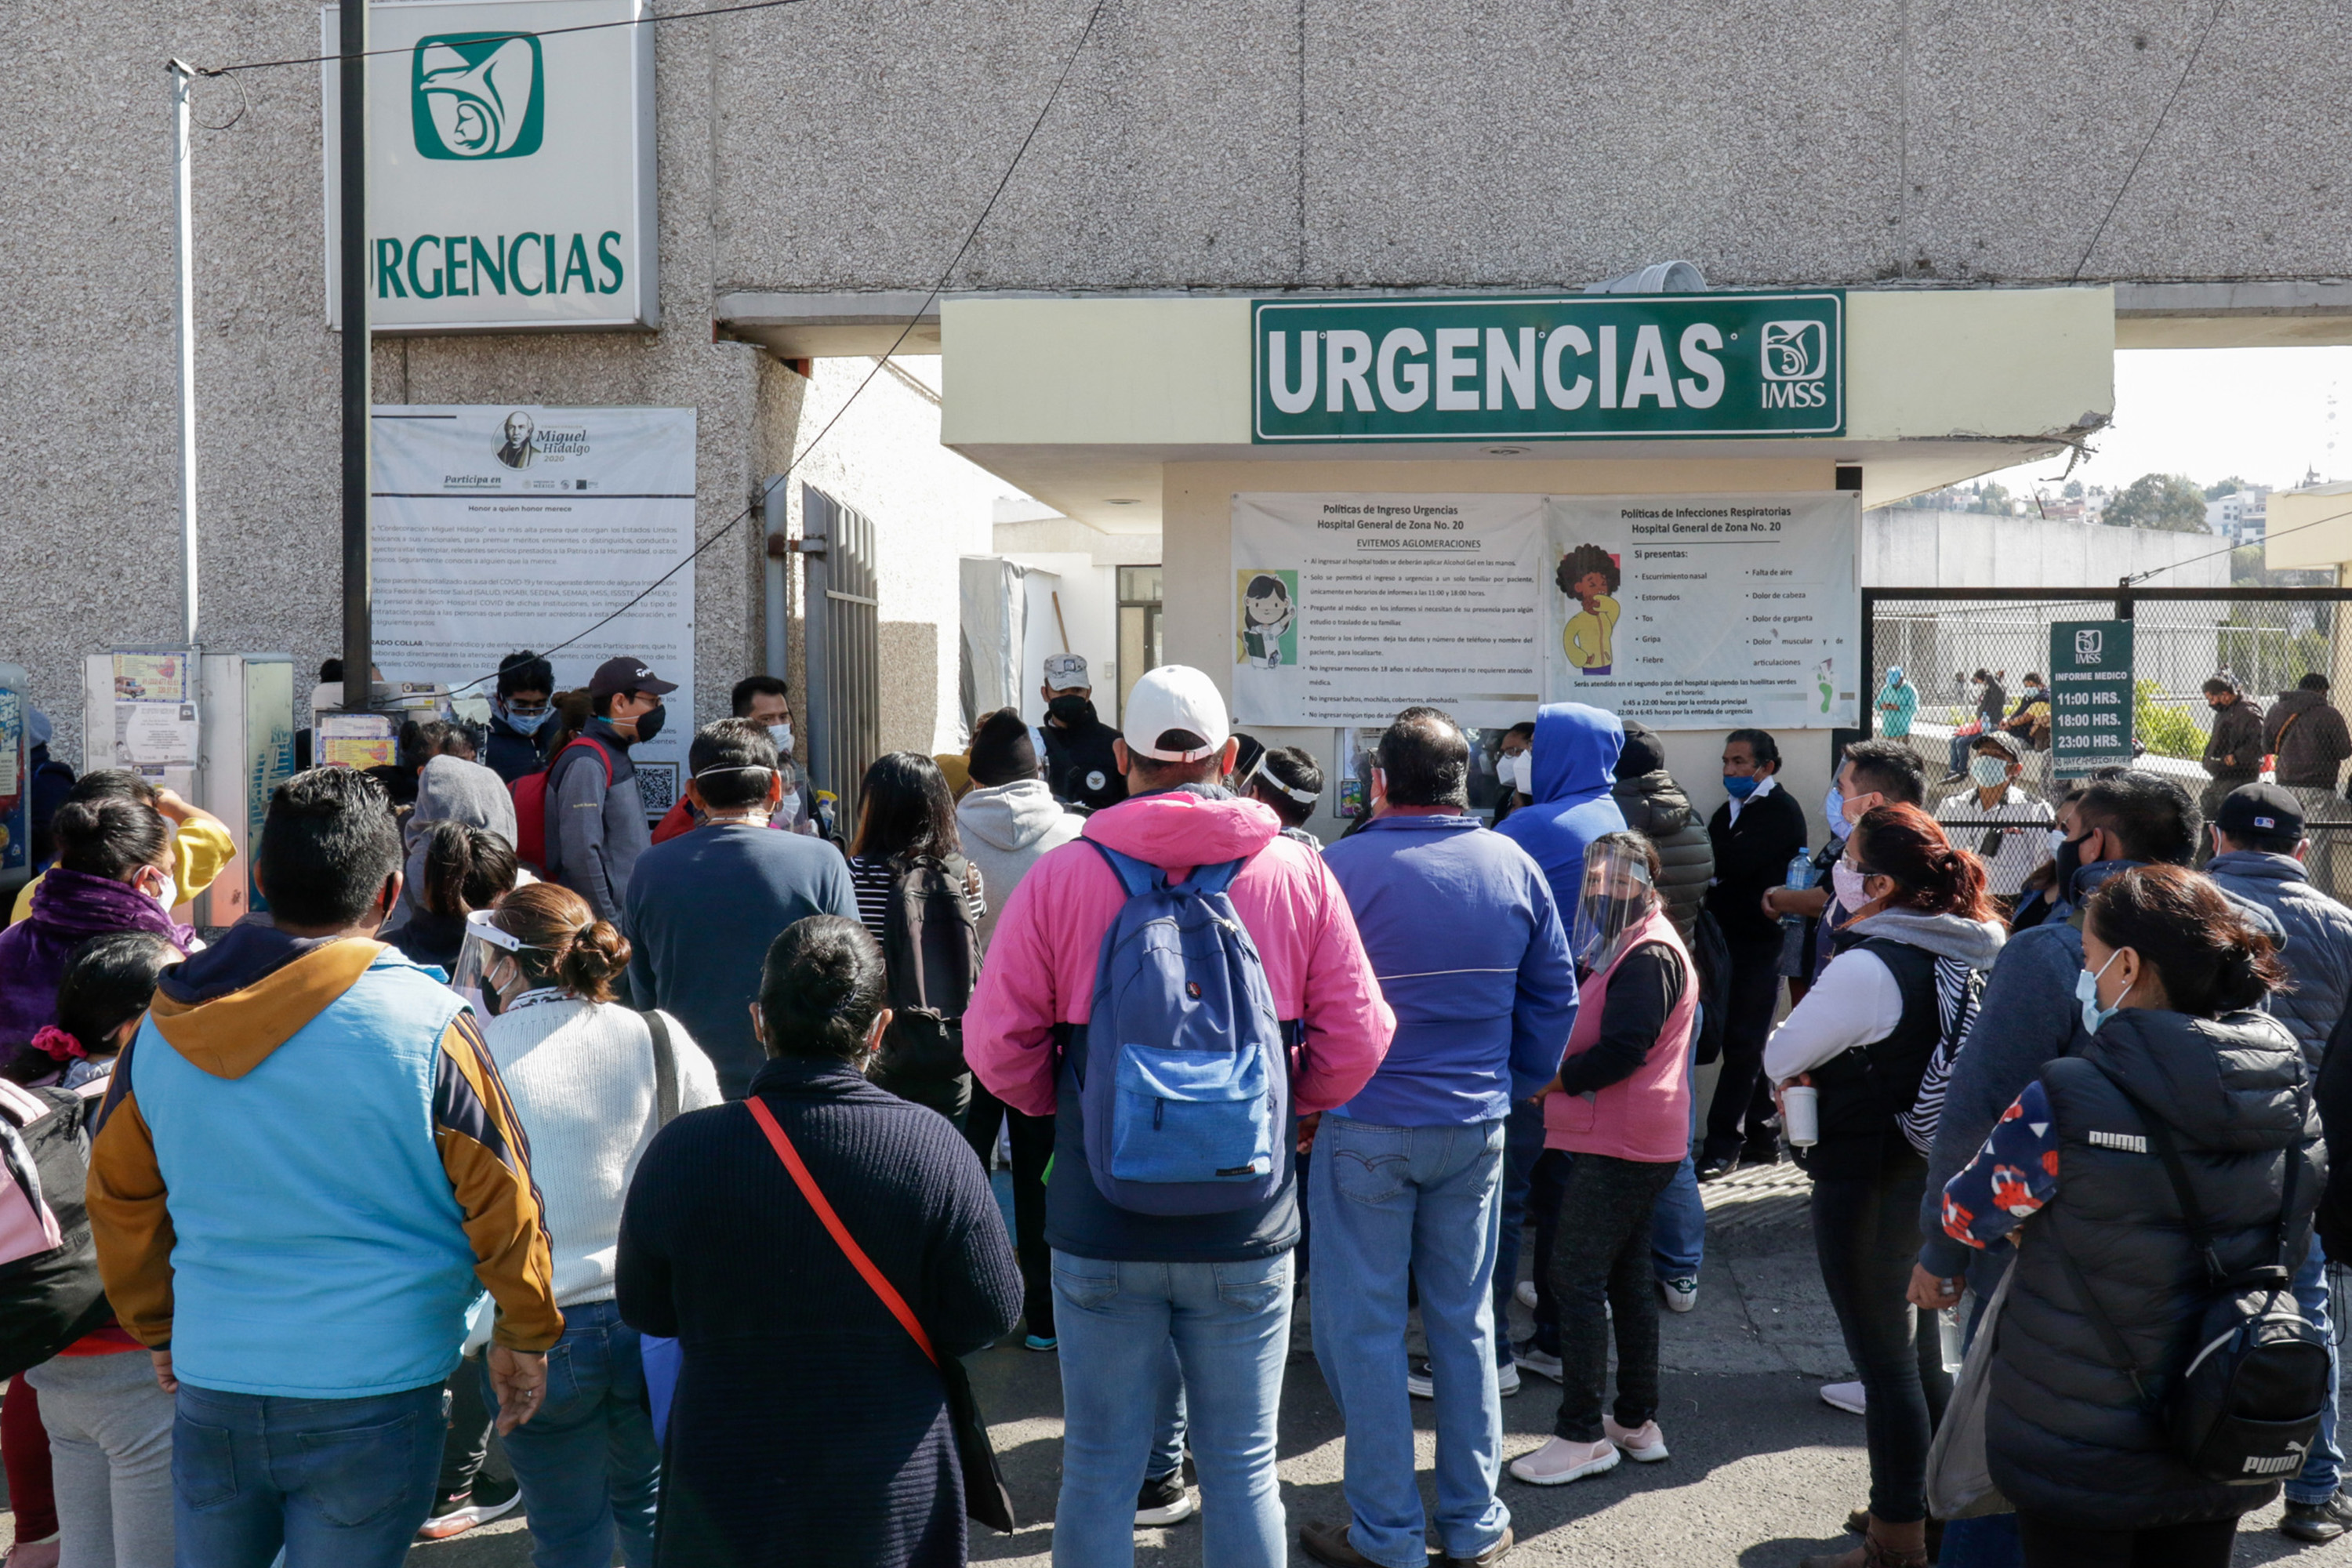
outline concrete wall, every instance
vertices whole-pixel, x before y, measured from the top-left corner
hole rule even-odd
[[[1052,116],[955,282],[971,288],[1441,287],[1580,283],[1668,258],[1690,258],[1718,285],[2338,277],[2352,246],[2352,126],[2341,114],[2340,52],[2313,47],[2327,8],[2275,0],[2216,7],[2146,0],[2088,0],[2059,9],[2011,0],[1937,6],[1895,0],[1806,0],[1764,8],[1676,0],[1644,5],[1542,6],[1496,0],[1197,0],[1179,5],[1107,5]],[[720,273],[737,286],[809,289],[929,287],[992,190],[1076,37],[1094,0],[1011,6],[883,1],[852,7],[801,6],[719,23]],[[2101,218],[2143,148],[2147,157],[2104,230]]]
[[[2229,542],[2222,537],[1942,510],[1880,509],[1864,514],[1859,570],[1862,586],[2031,587],[2109,587],[2124,575],[2157,571],[2149,585],[2163,587],[2217,587],[2230,584]]]

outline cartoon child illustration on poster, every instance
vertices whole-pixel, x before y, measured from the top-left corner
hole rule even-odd
[[[1240,596],[1240,646],[1235,662],[1270,670],[1297,663],[1297,573],[1295,569],[1247,570],[1237,574]]]
[[[1581,610],[1569,618],[1562,636],[1568,660],[1582,677],[1610,676],[1612,668],[1612,633],[1622,610],[1613,595],[1622,583],[1618,557],[1598,545],[1583,542],[1563,555],[1555,573],[1559,591],[1579,602]]]

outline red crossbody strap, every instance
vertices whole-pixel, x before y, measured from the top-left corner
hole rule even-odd
[[[852,1265],[936,1366],[939,1359],[926,1333],[907,1302],[853,1238],[830,1203],[826,1200],[786,1133],[757,1096],[751,1096],[744,1102],[808,1203]]]

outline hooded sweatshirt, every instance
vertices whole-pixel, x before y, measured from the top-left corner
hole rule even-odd
[[[1522,849],[1469,816],[1381,816],[1325,853],[1327,862],[1344,892],[1397,1026],[1379,1073],[1334,1115],[1388,1127],[1458,1125],[1503,1118],[1513,1101],[1538,1093],[1557,1070],[1578,1011],[1578,992],[1563,926],[1543,874]]]
[[[1908,736],[1918,707],[1919,696],[1916,687],[1908,681],[1901,666],[1893,666],[1886,670],[1884,685],[1875,699],[1880,731],[1887,739],[1903,739]]]
[[[1043,780],[1030,778],[998,785],[972,787],[956,805],[956,819],[963,853],[980,870],[992,906],[978,923],[984,952],[1007,899],[1036,861],[1048,851],[1078,837],[1087,819],[1062,807]]]
[[[357,938],[301,940],[269,928],[241,924],[198,957],[165,971],[151,1010],[112,1075],[94,1139],[87,1197],[102,1279],[121,1326],[148,1347],[173,1351],[175,1375],[202,1389],[293,1398],[348,1400],[440,1384],[457,1365],[469,1311],[486,1286],[499,1309],[494,1341],[515,1351],[545,1351],[561,1336],[550,1253],[524,1134],[471,1011],[427,973],[381,943]]]
[[[986,963],[963,1022],[966,1059],[982,1084],[1014,1110],[1034,1116],[1060,1115],[1045,1234],[1049,1246],[1081,1257],[1137,1261],[1238,1261],[1276,1255],[1297,1244],[1298,1231],[1292,1138],[1281,1138],[1281,1184],[1265,1204],[1225,1214],[1171,1217],[1116,1208],[1102,1197],[1086,1163],[1076,1093],[1063,1094],[1056,1026],[1087,1022],[1102,942],[1126,900],[1123,884],[1102,856],[1086,844],[1072,841],[1039,858],[1003,907]],[[1133,797],[1087,817],[1083,837],[1184,879],[1196,866],[1246,859],[1227,892],[1260,955],[1278,1016],[1300,1026],[1291,1082],[1293,1110],[1300,1115],[1326,1110],[1351,1100],[1380,1067],[1395,1028],[1342,891],[1319,856],[1282,835],[1272,809],[1204,785]]]
[[[446,755],[431,758],[420,772],[416,806],[403,829],[407,850],[402,895],[388,926],[396,926],[414,917],[424,885],[425,838],[434,823],[454,821],[495,834],[511,848],[519,845],[518,825],[511,794],[498,773],[479,764]]]
[[[2281,693],[2263,716],[2263,750],[2276,756],[2278,783],[2290,787],[2334,790],[2342,763],[2352,754],[2352,738],[2342,713],[2328,701],[2326,692],[2297,689]]]
[[[1894,973],[1876,953],[1854,945],[1836,956],[1767,1043],[1763,1068],[1778,1083],[1820,1066],[1846,1050],[1886,1038],[1903,1019],[1903,994]],[[2006,937],[2000,922],[1896,909],[1873,915],[1846,929],[1856,939],[1887,938],[1921,949],[1939,958],[1957,959],[1974,971],[1990,970]]]
[[[1559,703],[1539,708],[1531,752],[1533,803],[1512,813],[1496,830],[1514,840],[1536,860],[1550,884],[1556,910],[1572,911],[1581,895],[1585,847],[1593,839],[1627,826],[1624,816],[1612,796],[1615,767],[1623,744],[1624,732],[1615,715],[1579,703]]]

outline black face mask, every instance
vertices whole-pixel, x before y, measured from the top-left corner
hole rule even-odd
[[[650,742],[661,731],[666,721],[667,707],[658,704],[650,710],[637,718],[635,721],[635,743]]]
[[[1049,714],[1065,727],[1075,727],[1086,721],[1092,714],[1089,698],[1073,695],[1053,698],[1047,705]]]
[[[2069,839],[2062,841],[2054,855],[2055,879],[2053,885],[2055,901],[2063,902],[2071,899],[2074,879],[2082,867],[2082,840]]]

